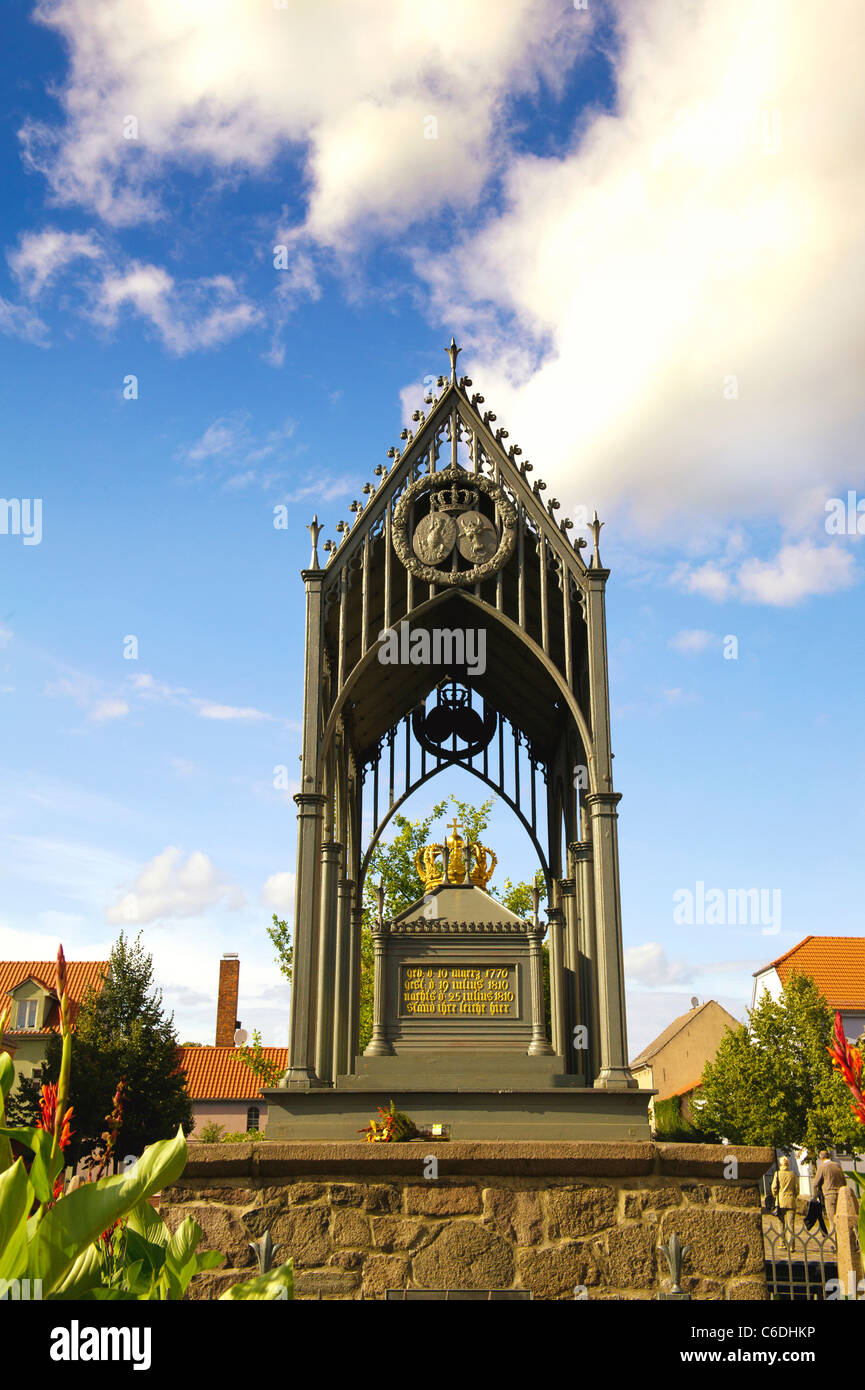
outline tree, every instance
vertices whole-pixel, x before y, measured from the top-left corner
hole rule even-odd
[[[277,953],[277,961],[280,969],[290,984],[292,979],[293,959],[293,947],[289,928],[286,921],[278,919],[275,912],[272,916],[272,925],[267,927],[267,931]]]
[[[724,1036],[714,1059],[704,1070],[696,1121],[701,1132],[709,1139],[727,1138],[732,1143],[766,1145],[780,1149],[803,1145],[812,1156],[822,1148],[862,1148],[862,1129],[850,1112],[849,1094],[841,1076],[833,1068],[828,1049],[832,1039],[834,1015],[812,979],[794,972],[776,1001],[766,992],[750,1012],[748,1025]]]
[[[140,934],[131,943],[122,932],[112,950],[102,991],[90,990],[79,1011],[72,1040],[73,1078],[69,1101],[74,1107],[72,1127],[75,1132],[70,1162],[99,1146],[118,1081],[125,1079],[122,1122],[118,1131],[116,1152],[121,1159],[130,1154],[139,1155],[146,1146],[176,1132],[180,1124],[187,1133],[193,1128],[192,1108],[179,1065],[178,1044],[172,1016],[164,1016],[161,991],[155,987],[152,958],[141,945]],[[46,1067],[47,1079],[58,1079],[62,1039],[57,1036],[49,1040]]]

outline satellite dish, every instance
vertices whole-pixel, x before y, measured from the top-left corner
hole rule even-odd
[[[249,1035],[247,1030],[239,1027],[234,1034],[234,1041],[236,1047],[241,1047],[247,1044]]]
[[[697,997],[693,996],[690,1001],[691,1007],[695,1009],[698,1005],[699,1001]]]

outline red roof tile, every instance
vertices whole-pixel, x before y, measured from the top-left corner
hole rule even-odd
[[[56,989],[56,961],[0,961],[0,1008],[11,1002],[8,998],[8,992],[31,977],[54,995]],[[90,988],[97,992],[101,991],[108,968],[109,961],[67,961],[67,994],[70,1005],[70,1021],[73,1027],[81,1005]],[[20,1036],[32,1035],[37,1036],[59,1031],[59,1007],[55,1002],[49,1010],[46,1027],[38,1030],[33,1029],[19,1030],[13,1026],[6,1032]],[[14,1024],[14,1015],[10,1021]]]
[[[200,1047],[180,1047],[180,1068],[186,1072],[186,1091],[192,1100],[230,1100],[255,1099],[260,1094],[262,1083],[238,1057],[234,1048],[202,1046]],[[261,1050],[265,1057],[285,1071],[288,1065],[288,1049],[284,1047],[266,1047]]]
[[[860,1010],[865,1009],[865,937],[811,935],[754,974],[760,975],[767,969],[775,968],[783,986],[795,971],[813,979],[831,1007],[835,1009]]]

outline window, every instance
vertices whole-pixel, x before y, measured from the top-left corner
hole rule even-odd
[[[246,1128],[247,1132],[252,1131],[257,1131],[259,1128],[259,1120],[260,1114],[259,1107],[255,1106],[248,1107]]]
[[[18,1018],[17,1025],[19,1029],[27,1029],[36,1027],[37,1006],[37,1000],[27,1000],[19,1002],[18,1007]]]

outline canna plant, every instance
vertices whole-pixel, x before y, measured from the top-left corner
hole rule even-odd
[[[173,1138],[150,1145],[129,1171],[64,1189],[64,1150],[71,1138],[72,1111],[67,1104],[71,1066],[71,1036],[63,947],[58,952],[57,977],[63,1055],[57,1085],[43,1088],[41,1114],[36,1127],[9,1128],[5,1122],[5,1103],[16,1077],[10,1054],[0,1051],[0,1290],[24,1278],[40,1289],[42,1298],[54,1300],[136,1300],[181,1298],[194,1274],[221,1265],[224,1257],[216,1251],[196,1252],[203,1231],[190,1217],[172,1234],[148,1199],[180,1176],[186,1164],[187,1146],[181,1127]],[[293,1296],[292,1262],[225,1290],[221,1299],[282,1300]],[[122,1085],[116,1093],[106,1141],[114,1138],[122,1101]],[[13,1158],[12,1142],[31,1150],[29,1172],[21,1157]],[[8,1008],[0,1012],[0,1038],[8,1022]]]
[[[861,1051],[846,1040],[840,1012],[836,1011],[833,1040],[828,1049],[834,1067],[839,1070],[852,1096],[852,1112],[863,1125],[863,1139],[865,1139],[865,1065]],[[859,1193],[859,1212],[858,1233],[860,1250],[865,1251],[865,1175],[853,1171],[850,1175],[856,1185]]]

